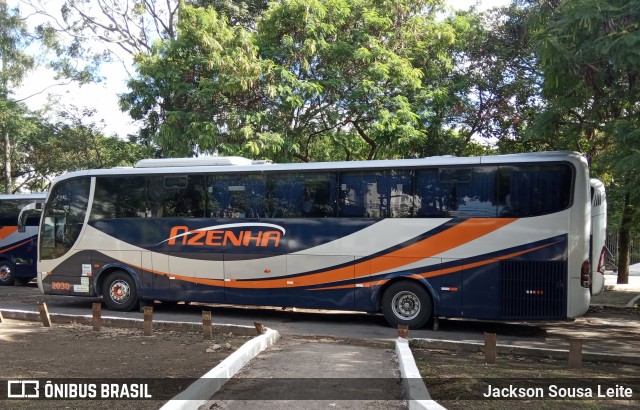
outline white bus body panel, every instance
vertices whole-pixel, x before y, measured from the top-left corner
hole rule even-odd
[[[593,190],[593,194],[591,210],[592,213],[591,218],[592,222],[591,255],[592,283],[592,295],[597,295],[603,291],[605,282],[604,271],[604,266],[601,271],[599,270],[602,253],[604,249],[606,240],[607,218],[607,205],[605,188],[603,183],[596,179],[591,179],[591,187]]]

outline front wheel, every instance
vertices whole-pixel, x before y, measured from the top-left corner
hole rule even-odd
[[[15,281],[15,274],[14,267],[12,263],[5,260],[0,262],[0,286],[9,286],[14,285]]]
[[[131,311],[138,303],[137,289],[133,278],[128,274],[122,271],[110,273],[103,283],[102,288],[102,294],[105,303],[110,310],[123,311]]]
[[[392,326],[405,325],[412,329],[418,329],[424,326],[428,322],[432,315],[432,300],[430,294],[426,289],[416,282],[403,281],[394,283],[387,288],[383,295],[382,302],[382,308],[385,318]]]

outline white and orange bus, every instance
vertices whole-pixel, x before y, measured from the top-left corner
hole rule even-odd
[[[79,171],[62,176],[53,181],[41,221],[39,246],[38,285],[45,294],[102,296],[109,309],[130,310],[150,301],[182,301],[382,312],[390,324],[422,327],[432,316],[497,320],[565,319],[585,314],[590,302],[589,240],[591,217],[589,174],[585,159],[575,152],[546,152],[482,157],[438,157],[415,159],[293,164],[274,164],[237,157],[143,160],[136,167]]]
[[[23,230],[18,228],[18,220],[21,210],[29,205],[44,202],[47,193],[33,193],[31,194],[12,194],[0,195],[0,286],[19,285],[25,284],[36,278],[37,239],[39,218],[26,218]]]

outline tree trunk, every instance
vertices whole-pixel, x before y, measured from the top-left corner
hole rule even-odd
[[[619,284],[628,284],[630,257],[630,235],[631,225],[633,221],[633,208],[630,202],[630,193],[626,191],[624,199],[624,205],[620,230],[619,235],[618,273],[617,282]]]
[[[11,149],[9,135],[9,129],[5,122],[5,125],[2,130],[3,131],[4,149],[4,161],[5,173],[4,177],[5,183],[5,194],[11,194],[11,172],[10,149]],[[2,45],[2,50],[0,50],[2,57],[1,61],[2,65],[0,71],[3,75],[8,69],[8,60],[6,44],[8,40],[8,34],[5,27],[2,27],[2,31],[0,34],[0,41]],[[2,97],[6,100],[8,96],[8,76],[4,74],[1,86]],[[0,12],[5,19],[8,15],[7,4],[5,0],[0,0]]]
[[[12,185],[11,170],[11,160],[10,156],[11,150],[11,146],[8,129],[5,128],[4,133],[4,159],[5,173],[4,177],[5,183],[5,194],[11,194]]]

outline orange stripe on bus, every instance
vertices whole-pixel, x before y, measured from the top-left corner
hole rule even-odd
[[[479,218],[472,218],[454,226],[438,234],[416,243],[408,246],[376,259],[375,271],[370,272],[373,274],[397,268],[402,265],[415,262],[444,252],[465,244],[503,227],[517,220],[516,218],[493,219]]]
[[[312,286],[325,284],[365,277],[384,271],[398,268],[404,265],[430,257],[452,249],[474,240],[514,222],[517,218],[488,219],[484,218],[472,218],[454,226],[442,232],[406,247],[375,258],[335,269],[302,276],[274,279],[242,280],[225,281],[224,286],[230,288],[262,289]],[[193,283],[206,284],[217,283],[221,281],[201,278],[196,278],[171,274],[171,277]],[[384,284],[387,280],[373,282],[371,283],[378,286]],[[160,272],[152,272],[158,274],[165,274]],[[437,276],[437,273],[430,276]]]
[[[14,233],[18,231],[18,227],[16,226],[5,226],[1,228],[0,229],[0,240],[4,239]]]
[[[533,248],[516,252],[499,257],[489,259],[469,264],[465,264],[458,266],[445,269],[442,269],[430,272],[411,276],[415,277],[418,276],[422,278],[427,278],[440,276],[461,271],[465,269],[473,268],[482,266],[502,260],[512,258],[550,246],[554,245],[558,242],[543,245]],[[364,283],[365,286],[379,286],[389,281],[389,278],[384,280],[377,280]]]
[[[441,253],[465,244],[514,222],[518,218],[489,219],[483,218],[472,218],[431,237],[379,257],[332,270],[292,278],[296,286],[310,286],[364,277],[388,270],[396,269],[400,267]],[[252,281],[241,282],[248,287],[252,287]],[[285,281],[282,287],[287,286]],[[280,284],[272,287],[280,287]],[[264,287],[256,284],[260,288]]]
[[[29,239],[25,241],[17,244],[13,246],[0,250],[0,253],[4,253],[8,251],[12,250],[28,243],[32,240],[30,239]]]

